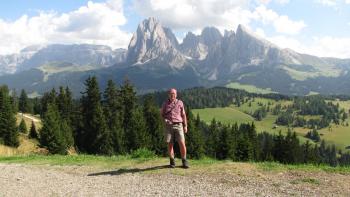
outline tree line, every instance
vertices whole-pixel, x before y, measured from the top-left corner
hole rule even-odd
[[[101,92],[96,77],[89,77],[85,82],[85,88],[80,100],[73,100],[71,92],[68,87],[60,87],[58,91],[54,89],[46,93],[32,105],[36,112],[41,114],[43,125],[38,137],[41,146],[47,148],[52,154],[67,154],[68,150],[73,147],[80,153],[111,155],[118,154],[126,154],[138,149],[143,148],[153,151],[159,155],[166,155],[166,145],[163,139],[163,130],[164,126],[159,112],[160,100],[164,101],[166,97],[158,97],[159,93],[138,97],[134,88],[130,81],[126,80],[119,86],[110,80],[105,89]],[[194,116],[191,111],[191,107],[186,107],[188,118],[188,125],[189,131],[186,137],[189,158],[199,158],[206,156],[218,159],[229,159],[235,161],[278,161],[282,163],[307,163],[337,165],[350,165],[349,153],[337,152],[334,146],[328,146],[322,141],[320,146],[312,144],[308,141],[304,145],[300,143],[295,133],[289,131],[285,137],[280,132],[277,136],[265,132],[257,134],[254,123],[226,125],[214,119],[209,125],[200,120],[200,116]],[[7,87],[2,87],[0,97],[1,105],[0,120],[0,139],[5,145],[18,146],[18,130],[15,124],[15,99],[9,95]],[[202,90],[196,88],[194,96],[189,93],[184,97],[194,99]],[[11,125],[12,130],[5,130],[1,125],[5,125],[6,118],[6,125]],[[200,105],[206,107],[206,100],[199,104],[192,103],[192,106]],[[221,94],[220,90],[216,89],[217,96]],[[236,99],[245,97],[235,95]],[[162,95],[167,94],[163,91]],[[180,94],[182,98],[184,94]]]
[[[201,87],[195,87],[197,88],[192,88],[178,91],[178,94],[181,95],[181,99],[185,102],[187,106],[193,109],[211,108],[218,107],[227,107],[233,103],[238,106],[256,97],[267,98],[272,99],[277,101],[280,100],[288,100],[292,99],[288,96],[277,94],[262,94],[250,93],[243,90],[220,87],[207,88]],[[144,95],[140,97],[140,101],[141,100],[148,95],[153,95],[155,99],[157,105],[161,105],[163,101],[167,98],[167,92],[162,91],[160,92],[156,92]]]

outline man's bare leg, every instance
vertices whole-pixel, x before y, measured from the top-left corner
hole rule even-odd
[[[173,159],[174,159],[174,154],[173,143],[168,143],[168,153],[170,158]]]
[[[184,159],[186,159],[187,150],[186,149],[185,141],[181,140],[180,139],[178,143],[179,145],[181,154],[181,158]]]
[[[178,143],[180,147],[180,149],[182,160],[182,167],[185,168],[189,168],[188,162],[186,158],[187,151],[186,148],[185,142],[184,140],[180,140]]]
[[[171,168],[175,168],[175,163],[174,154],[173,143],[168,143],[168,152],[170,160],[170,166]]]

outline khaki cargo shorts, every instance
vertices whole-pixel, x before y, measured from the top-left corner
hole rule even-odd
[[[183,124],[181,123],[177,123],[179,124],[166,124],[165,135],[165,141],[168,143],[172,143],[175,139],[178,142],[182,140],[183,141],[185,141],[184,133],[183,128]]]

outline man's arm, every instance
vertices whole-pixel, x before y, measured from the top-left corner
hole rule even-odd
[[[166,119],[165,114],[165,104],[164,102],[160,111],[161,116],[165,124],[169,124],[169,120]]]
[[[187,118],[185,110],[184,105],[182,105],[181,115],[183,120],[183,128],[185,133],[187,133]]]
[[[163,104],[160,110],[161,117],[164,119],[164,104]]]

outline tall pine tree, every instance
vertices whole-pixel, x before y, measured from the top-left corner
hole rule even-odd
[[[188,107],[186,110],[187,117],[188,131],[186,135],[186,140],[187,154],[189,158],[194,158],[198,159],[204,156],[205,149],[204,148],[204,139],[203,135],[201,131],[198,127],[200,122],[200,120],[195,120],[193,115],[190,109]]]
[[[23,118],[22,119],[19,125],[18,130],[19,132],[23,133],[27,133],[27,127]]]
[[[27,113],[31,112],[30,107],[29,100],[27,94],[23,88],[21,91],[21,92],[18,105],[19,109],[19,111],[23,113]]]
[[[134,121],[138,121],[133,117],[137,106],[136,99],[136,93],[133,86],[132,85],[128,79],[125,79],[124,82],[121,87],[120,91],[122,111],[123,116],[122,119],[122,127],[124,131],[125,137],[125,142],[127,151],[129,152],[136,149],[136,144],[135,140],[136,136],[136,130],[134,130]]]
[[[88,153],[99,154],[106,154],[110,155],[114,152],[113,143],[111,139],[111,134],[109,130],[108,130],[101,103],[101,97],[96,77],[90,77],[85,81],[86,90],[83,95],[81,102],[82,107],[83,123],[83,127],[78,134],[78,138],[81,140],[78,144],[79,148],[84,151]]]
[[[13,109],[13,105],[11,104],[8,87],[4,86],[0,86],[0,137],[4,143],[6,145],[14,147],[18,147],[19,146],[18,133],[16,125],[16,120],[15,113]]]
[[[109,80],[107,84],[107,88],[105,90],[103,95],[104,99],[103,102],[104,112],[106,119],[107,126],[109,130],[111,133],[112,142],[113,142],[114,151],[116,154],[120,154],[125,153],[125,136],[124,131],[122,128],[122,110],[120,94],[118,89],[115,84],[112,80]]]
[[[36,139],[38,139],[38,135],[34,122],[32,121],[29,133],[29,138]]]
[[[46,113],[44,114],[43,125],[43,126],[40,133],[40,145],[47,148],[51,154],[66,154],[69,147],[69,145],[65,137],[64,133],[67,132],[66,129],[65,124],[62,124],[62,119],[61,119],[56,105],[54,104],[48,104]]]
[[[145,100],[143,104],[143,114],[145,118],[146,124],[146,129],[151,138],[150,147],[156,154],[160,154],[165,155],[166,153],[166,143],[164,143],[164,128],[163,121],[160,115],[159,109],[156,105],[153,96],[150,95],[145,98]]]

